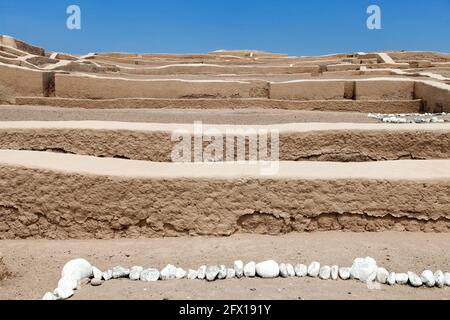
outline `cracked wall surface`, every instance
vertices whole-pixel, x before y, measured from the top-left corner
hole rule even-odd
[[[448,161],[435,162],[434,166],[441,166],[442,174],[428,175],[428,162],[404,161],[404,165],[396,161],[369,167],[353,168],[340,164],[335,168],[328,166],[329,174],[321,171],[324,167],[320,164],[314,165],[318,171],[307,169],[301,164],[291,167],[299,170],[282,171],[276,177],[264,178],[252,174],[248,176],[224,172],[224,167],[202,167],[201,171],[194,173],[191,167],[166,170],[150,164],[131,163],[127,160],[99,159],[91,163],[77,163],[79,157],[68,155],[61,156],[47,155],[55,167],[64,169],[54,169],[43,159],[28,167],[11,165],[4,161],[0,166],[0,239],[30,238],[77,239],[91,238],[154,237],[190,235],[205,235],[220,236],[243,232],[267,234],[277,234],[295,231],[338,230],[353,231],[376,231],[393,230],[450,232],[450,174]],[[114,170],[114,175],[105,174],[111,164],[123,170]],[[30,153],[19,153],[24,157],[35,157]],[[148,168],[153,168],[151,174],[146,173]],[[23,158],[22,164],[30,160]],[[92,167],[99,166],[97,171]]]
[[[348,129],[336,129],[322,130],[316,129],[312,125],[310,131],[297,132],[284,129],[280,133],[280,160],[289,161],[372,161],[408,159],[443,159],[450,158],[450,128],[446,127],[419,126],[407,128],[394,128],[384,125],[364,125],[356,126],[348,125]],[[159,130],[154,126],[150,131],[140,130],[135,130],[133,125],[129,124],[130,130],[73,128],[69,129],[65,128],[5,128],[0,122],[0,149],[19,150],[50,151],[104,157],[109,157],[160,162],[172,162],[171,155],[178,141],[172,141],[172,130]],[[223,141],[223,156],[220,160],[225,160],[227,144],[224,136]],[[192,125],[180,125],[176,127],[192,130]],[[203,146],[204,152],[211,143],[204,141]],[[192,155],[194,148],[194,136],[191,140]],[[248,135],[246,151],[248,155]],[[237,159],[235,150],[233,159]],[[303,125],[296,125],[300,130]],[[239,128],[247,129],[246,125]],[[93,128],[97,125],[91,124]]]

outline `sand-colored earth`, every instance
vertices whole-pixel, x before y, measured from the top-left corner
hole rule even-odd
[[[73,258],[84,257],[101,269],[110,268],[117,265],[130,267],[134,265],[163,268],[168,262],[185,268],[197,268],[203,264],[225,264],[230,267],[235,259],[262,261],[268,259],[274,259],[280,262],[301,263],[309,264],[313,259],[325,264],[351,265],[354,258],[362,256],[373,256],[379,264],[394,272],[405,272],[409,270],[419,273],[425,269],[450,271],[450,251],[446,250],[450,239],[450,234],[404,233],[400,232],[366,233],[325,232],[321,233],[299,233],[280,236],[238,235],[220,238],[166,238],[146,240],[66,241],[30,240],[2,241],[2,251],[8,267],[15,277],[0,283],[0,299],[40,299],[45,292],[53,290],[56,286],[63,264]],[[177,280],[153,283],[127,280],[112,280],[99,287],[84,285],[72,299],[344,299],[450,299],[450,288],[415,288],[397,285],[392,287],[383,284],[377,289],[370,289],[363,283],[353,280],[344,281],[322,280],[310,278],[279,278],[272,280],[255,278],[245,279],[219,280],[213,283],[197,280]]]

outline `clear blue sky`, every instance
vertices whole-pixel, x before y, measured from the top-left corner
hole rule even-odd
[[[205,52],[218,49],[256,49],[298,55],[309,55],[342,52],[397,49],[412,50],[429,50],[450,52],[450,0],[306,0],[122,0],[20,0],[0,0],[0,34],[8,34],[51,50],[78,53],[102,51],[159,52],[175,52],[186,53]],[[80,5],[82,12],[82,30],[69,31],[66,27],[66,7],[71,4]],[[366,28],[366,10],[369,4],[378,4],[382,10],[382,30],[371,31]]]

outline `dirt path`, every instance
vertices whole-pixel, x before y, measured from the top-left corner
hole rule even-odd
[[[307,233],[278,236],[238,235],[227,238],[175,238],[140,240],[80,241],[23,240],[19,241],[0,241],[0,250],[8,267],[16,276],[0,284],[0,299],[39,299],[47,291],[53,290],[58,281],[62,266],[71,258],[84,257],[100,268],[106,269],[120,264],[126,266],[140,265],[161,268],[168,263],[186,268],[197,268],[202,264],[226,264],[231,266],[235,259],[259,261],[272,258],[280,262],[307,263],[317,260],[324,264],[350,265],[354,258],[368,255],[374,257],[379,264],[392,271],[403,272],[410,270],[420,273],[423,269],[450,271],[450,253],[448,249],[450,234],[435,234],[398,232],[375,233],[355,233],[328,232],[324,233]],[[72,299],[450,299],[450,286],[444,289],[412,288],[408,286],[391,287],[383,285],[378,289],[369,290],[366,285],[357,281],[325,281],[308,278],[278,279],[273,280],[249,279],[216,281],[212,283],[196,280],[179,280],[153,283],[133,282],[129,280],[115,280],[105,283],[100,287],[83,286]]]

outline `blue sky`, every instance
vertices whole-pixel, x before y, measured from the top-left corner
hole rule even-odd
[[[220,49],[256,49],[298,55],[310,55],[343,52],[398,49],[411,50],[429,50],[450,52],[450,0],[306,0],[122,0],[20,0],[0,0],[0,34],[7,34],[51,50],[75,53],[83,53],[103,51],[160,52],[196,53]],[[82,30],[68,30],[66,26],[66,7],[72,4],[80,5],[82,12]],[[382,30],[367,30],[366,25],[367,16],[366,9],[370,4],[378,4],[382,10]]]

